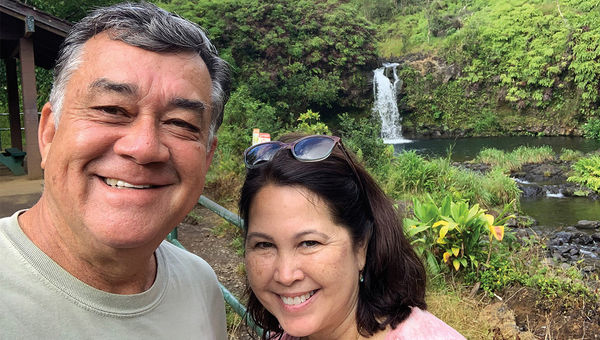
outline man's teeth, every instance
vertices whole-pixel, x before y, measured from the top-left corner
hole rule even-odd
[[[106,184],[112,187],[121,188],[131,188],[142,189],[149,188],[152,186],[150,185],[135,185],[125,182],[121,180],[110,178],[105,178],[104,180]]]
[[[314,296],[315,291],[310,292],[303,295],[294,297],[290,297],[280,296],[284,304],[289,305],[297,305],[302,303],[309,299],[313,294]]]

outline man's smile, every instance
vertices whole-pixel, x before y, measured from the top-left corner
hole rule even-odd
[[[118,179],[112,178],[102,178],[104,182],[108,185],[112,187],[119,188],[127,188],[142,189],[146,189],[156,187],[156,186],[148,184],[139,185],[135,185]]]

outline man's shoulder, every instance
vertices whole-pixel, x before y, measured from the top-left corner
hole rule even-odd
[[[164,240],[160,245],[157,251],[161,253],[164,257],[165,261],[169,266],[174,267],[180,267],[189,270],[195,268],[197,270],[214,272],[210,266],[205,260],[198,256],[190,252],[175,245],[168,241]]]

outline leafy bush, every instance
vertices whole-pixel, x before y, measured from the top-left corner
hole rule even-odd
[[[338,116],[339,120],[339,133],[343,140],[344,145],[354,153],[376,177],[386,176],[389,171],[390,163],[393,157],[394,151],[393,146],[384,144],[380,136],[380,122],[373,117],[367,118],[356,118],[344,113]]]
[[[375,30],[353,4],[340,1],[315,2],[308,0],[275,0],[271,1],[247,0],[200,1],[172,0],[160,4],[168,9],[172,10],[206,28],[212,40],[234,66],[236,73],[236,83],[245,83],[252,97],[275,108],[279,119],[291,126],[300,114],[310,109],[328,114],[342,112],[341,107],[357,111],[366,111],[371,103],[371,89],[369,83],[373,69],[377,63],[374,44]]]
[[[300,131],[306,134],[311,135],[316,135],[320,134],[325,135],[330,134],[328,126],[324,123],[320,121],[320,116],[318,112],[314,112],[311,110],[309,110],[305,113],[301,114],[297,121],[299,122],[297,128]]]
[[[600,155],[593,155],[593,156],[582,158],[571,166],[575,174],[569,177],[566,181],[578,183],[600,194]]]
[[[511,205],[506,206],[499,219],[489,214],[477,204],[471,206],[465,201],[454,202],[450,196],[446,196],[438,206],[429,195],[426,202],[420,202],[417,198],[413,200],[414,218],[404,218],[404,229],[418,253],[425,258],[428,269],[434,274],[440,272],[443,263],[450,265],[457,271],[461,268],[479,269],[480,260],[486,252],[490,254],[492,250],[491,246],[494,238],[500,242],[504,236],[504,223],[510,216],[505,215]],[[486,243],[486,235],[489,236]]]
[[[590,118],[587,123],[582,126],[582,128],[584,132],[584,136],[591,139],[595,139],[599,141],[600,141],[600,119],[598,118]]]

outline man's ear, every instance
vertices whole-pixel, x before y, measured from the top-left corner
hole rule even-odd
[[[38,130],[38,138],[39,148],[41,155],[41,167],[45,169],[45,164],[52,142],[56,132],[56,128],[54,118],[54,113],[52,110],[51,104],[48,101],[43,107],[41,111],[41,115]]]
[[[208,169],[210,166],[215,152],[218,144],[218,141],[217,136],[214,136],[209,146],[208,144],[209,149],[207,150],[206,159],[206,168]]]

